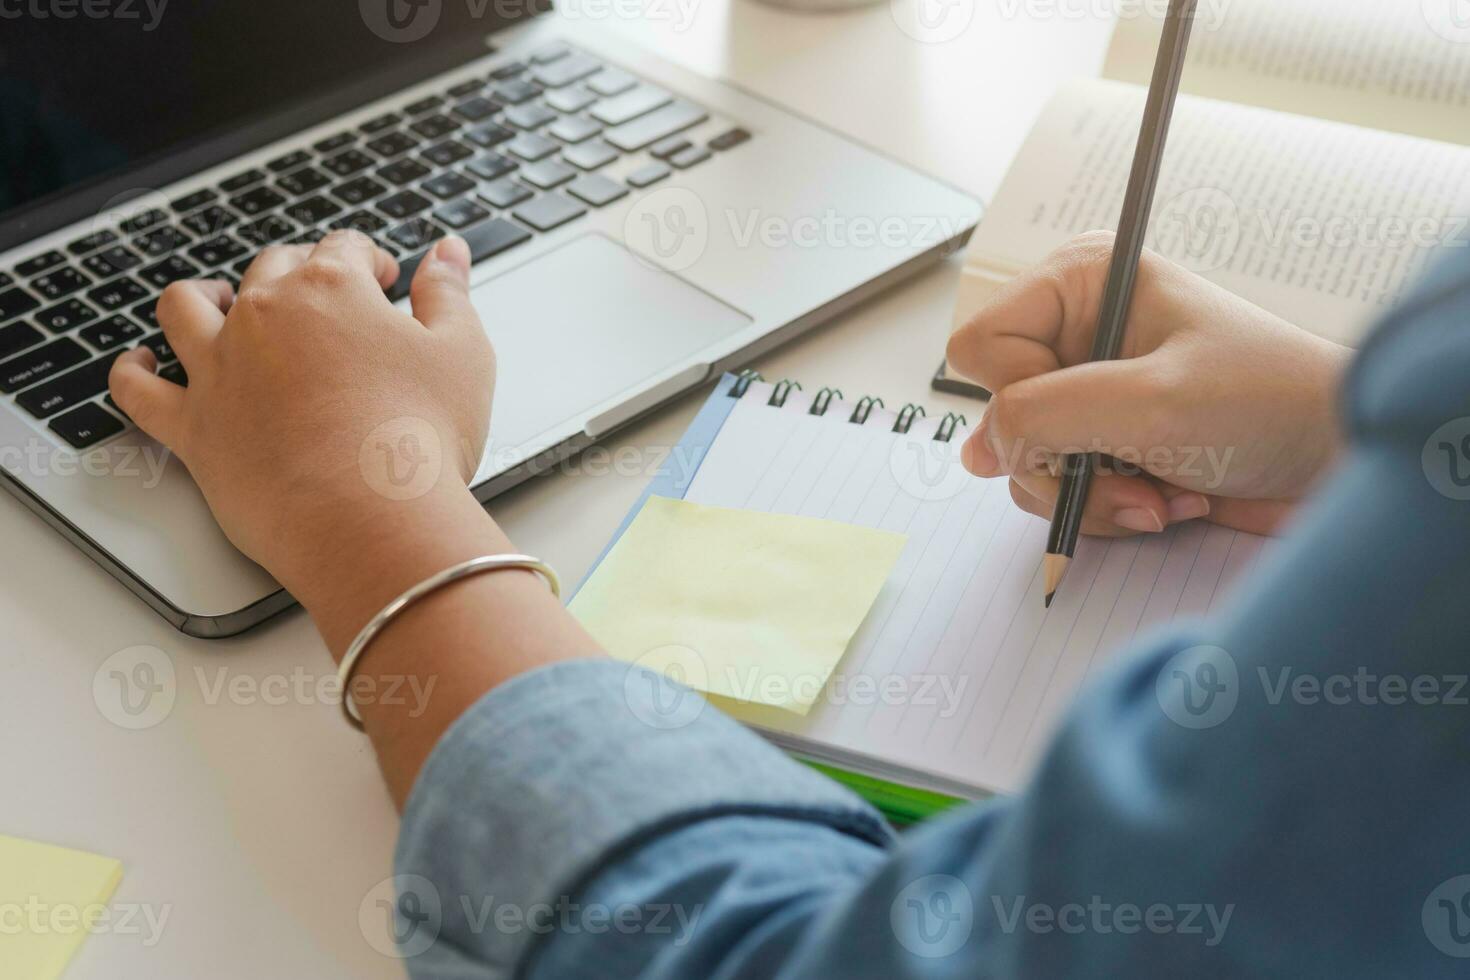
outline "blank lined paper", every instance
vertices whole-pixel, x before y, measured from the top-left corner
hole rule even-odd
[[[962,427],[948,443],[934,440],[939,419],[920,419],[908,434],[894,434],[895,413],[879,409],[862,425],[849,421],[855,406],[835,399],[824,416],[810,415],[811,398],[795,391],[782,407],[770,407],[771,385],[755,384],[732,411],[685,495],[691,502],[832,519],[909,535],[903,553],[842,661],[806,718],[743,703],[719,702],[733,714],[795,749],[840,763],[858,758],[871,770],[912,769],[952,791],[1016,790],[1061,714],[1087,676],[1141,632],[1179,618],[1205,615],[1228,586],[1257,562],[1265,539],[1195,521],[1159,535],[1120,540],[1085,539],[1050,611],[1042,603],[1041,561],[1047,536],[1047,523],[1014,507],[1005,480],[978,480],[963,473],[958,450],[969,431]]]

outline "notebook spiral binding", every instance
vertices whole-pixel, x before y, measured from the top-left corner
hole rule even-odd
[[[928,417],[924,406],[909,402],[900,411],[892,431],[906,435],[918,419]],[[963,414],[950,412],[943,417],[933,437],[936,441],[950,442],[960,426],[969,424]],[[857,403],[848,421],[853,424],[866,424],[873,409],[886,407],[882,398],[864,395]],[[810,415],[825,416],[834,399],[846,400],[840,389],[824,387],[814,397],[809,411]],[[765,380],[760,373],[749,368],[740,372],[728,393],[729,398],[742,398],[753,383]],[[776,383],[767,404],[773,407],[783,407],[792,391],[804,390],[800,383],[789,379],[783,379]]]

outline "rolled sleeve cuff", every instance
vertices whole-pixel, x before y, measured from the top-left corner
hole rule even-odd
[[[419,876],[432,884],[442,919],[438,941],[453,944],[459,956],[482,962],[494,976],[510,976],[539,934],[535,917],[573,898],[571,893],[615,859],[665,831],[725,815],[765,815],[818,823],[886,847],[892,834],[877,812],[848,791],[789,758],[706,703],[700,696],[642,668],[610,660],[559,663],[518,677],[485,695],[446,732],[423,768],[406,807],[395,860],[398,876]]]

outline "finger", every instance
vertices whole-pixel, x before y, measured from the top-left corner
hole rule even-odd
[[[233,301],[233,290],[228,283],[216,280],[208,281],[185,280],[172,283],[162,293],[156,307],[156,315],[168,341],[189,373],[197,375],[207,349],[211,345],[225,321],[225,312]]]
[[[1210,511],[1211,503],[1201,494],[1171,488],[1167,496],[1161,485],[1148,478],[1099,472],[1092,479],[1083,514],[1085,533],[1101,533],[1087,528],[1105,528],[1132,533],[1159,533],[1171,524],[1206,516]],[[1032,472],[1020,472],[1012,476],[1012,481],[1042,503],[1049,520],[1060,490],[1060,479],[1051,475]]]
[[[1010,483],[1010,490],[1013,501],[1023,510],[1049,522],[1052,521],[1055,503],[1054,498],[1040,497],[1030,492],[1028,488],[1014,478]],[[1145,533],[1158,533],[1150,527],[1144,530],[1127,527],[1114,521],[1085,514],[1080,531],[1085,535],[1099,537],[1127,537]]]
[[[1259,535],[1274,535],[1279,534],[1292,515],[1297,505],[1296,501],[1268,500],[1256,500],[1209,496],[1210,509],[1209,520],[1213,523]]]
[[[332,232],[319,241],[311,251],[308,262],[313,264],[340,262],[354,272],[362,273],[385,289],[397,280],[398,268],[396,261],[361,231],[346,228]]]
[[[247,269],[241,280],[240,292],[272,282],[290,273],[305,262],[311,251],[310,247],[302,245],[278,245],[266,248],[259,254]]]
[[[479,326],[479,316],[469,298],[470,251],[466,243],[455,235],[440,240],[419,265],[411,286],[411,299],[414,316],[428,328],[437,329],[453,326]]]
[[[185,389],[156,375],[156,357],[148,347],[139,347],[125,352],[115,360],[109,374],[109,385],[112,396],[117,405],[141,430],[176,451],[180,448],[177,443],[185,396]]]

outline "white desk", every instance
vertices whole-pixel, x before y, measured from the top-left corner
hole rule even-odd
[[[182,637],[7,495],[0,498],[0,624],[0,712],[7,749],[0,757],[0,832],[92,850],[123,859],[127,870],[115,906],[144,905],[168,917],[157,944],[146,946],[147,932],[91,936],[66,976],[70,979],[398,978],[402,968],[367,942],[357,916],[365,895],[388,875],[397,822],[366,741],[344,726],[336,710],[320,705],[209,698],[220,673],[238,683],[330,673],[331,666],[306,616],[294,611],[240,639],[210,643]],[[973,16],[968,28],[947,44],[919,44],[897,28],[887,2],[854,13],[799,16],[740,0],[683,0],[691,21],[608,19],[607,26],[700,71],[729,79],[988,198],[1050,91],[1068,75],[1096,75],[1112,25],[1095,17],[1004,15],[1005,4],[950,0],[950,16]],[[952,261],[760,361],[763,374],[882,394],[890,405],[913,401],[974,413],[976,405],[928,390],[947,333],[956,264]],[[550,560],[568,581],[577,582],[646,481],[642,475],[565,473],[536,480],[496,502],[491,510],[524,549]],[[147,730],[123,731],[100,716],[91,693],[94,674],[111,653],[136,645],[160,647],[176,664],[179,694],[168,719]],[[686,399],[612,441],[616,446],[673,446],[704,394]],[[579,0],[570,10],[626,10],[630,5]]]

